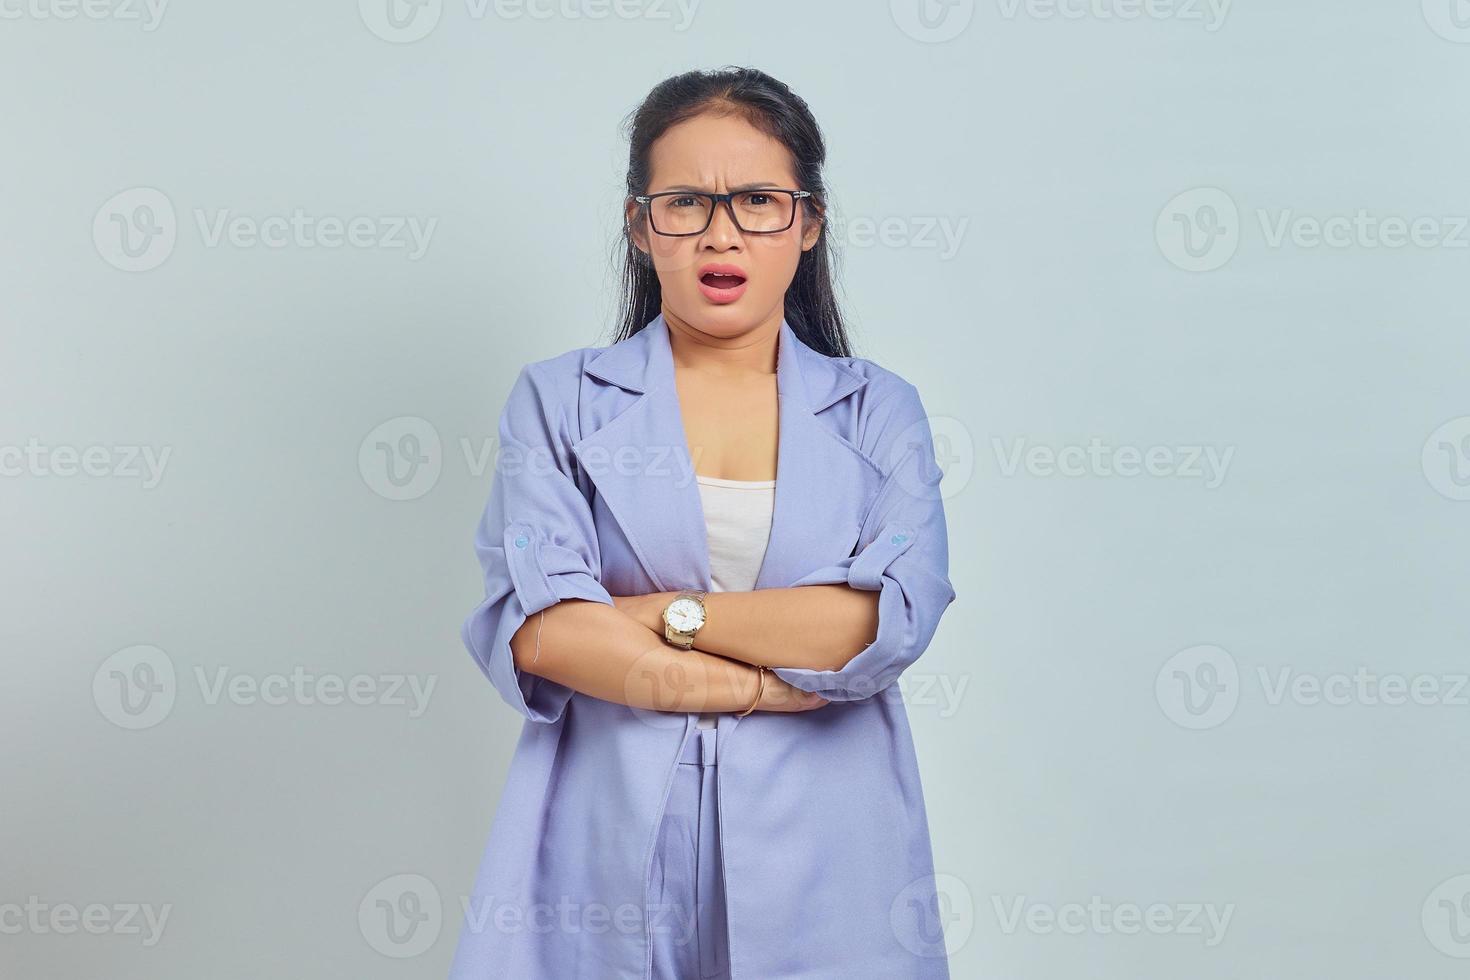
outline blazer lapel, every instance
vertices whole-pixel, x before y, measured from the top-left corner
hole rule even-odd
[[[638,394],[635,403],[572,446],[580,465],[592,480],[658,591],[673,591],[683,588],[710,589],[707,546],[702,509],[678,400],[667,328],[661,315],[638,332],[613,345],[587,363],[584,372]]]
[[[590,476],[658,591],[711,587],[704,516],[679,404],[667,324],[661,314],[636,334],[605,349],[585,365],[586,373],[639,395],[633,404],[571,447],[584,471]],[[821,542],[836,493],[845,488],[874,488],[879,469],[867,456],[822,421],[817,414],[866,385],[867,379],[803,344],[783,318],[778,339],[777,378],[779,429],[777,479],[771,533],[755,588],[780,587],[815,567],[809,557]],[[857,526],[839,528],[856,539]]]
[[[772,525],[767,550],[755,585],[757,589],[783,587],[822,564],[823,545],[828,534],[848,535],[840,503],[843,493],[864,493],[864,488],[877,486],[868,477],[879,472],[874,463],[820,419],[817,414],[867,384],[867,379],[803,344],[783,318],[778,346],[777,381],[779,405],[778,468]],[[856,539],[857,524],[852,521],[849,541]]]

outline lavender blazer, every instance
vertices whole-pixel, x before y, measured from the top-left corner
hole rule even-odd
[[[502,698],[525,719],[461,929],[450,980],[643,980],[650,975],[652,929],[688,927],[645,903],[657,830],[680,750],[698,715],[636,709],[584,695],[515,668],[508,641],[528,617],[566,597],[611,603],[610,595],[711,587],[705,527],[677,399],[668,328],[661,315],[628,339],[606,347],[578,349],[522,368],[500,416],[497,471],[475,538],[487,597],[463,622],[463,641]],[[759,712],[719,721],[718,787],[732,974],[736,980],[940,980],[948,975],[920,775],[897,678],[924,651],[955,593],[948,578],[947,532],[930,429],[915,386],[864,358],[829,358],[803,344],[783,319],[778,342],[778,474],[771,534],[755,588],[841,583],[880,594],[878,636],[840,671],[776,667],[776,675],[833,703],[803,714]],[[680,684],[688,679],[633,671],[628,685]]]

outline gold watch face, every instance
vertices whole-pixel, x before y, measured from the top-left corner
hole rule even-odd
[[[705,610],[701,603],[689,597],[675,599],[666,609],[664,615],[665,622],[677,632],[691,633],[699,629],[705,622]]]

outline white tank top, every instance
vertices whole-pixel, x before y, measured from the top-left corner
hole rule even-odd
[[[706,523],[712,591],[752,591],[768,544],[774,504],[775,481],[736,481],[696,475]],[[702,713],[697,721],[700,728],[716,728],[717,713]]]

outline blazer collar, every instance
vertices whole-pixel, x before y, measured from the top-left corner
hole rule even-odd
[[[605,349],[585,364],[584,373],[637,394],[635,399],[571,446],[579,465],[595,485],[602,504],[618,525],[654,591],[672,591],[682,588],[712,589],[705,516],[682,421],[667,323],[661,315],[632,336]],[[783,318],[777,350],[778,432],[777,480],[769,538],[754,588],[784,588],[826,562],[851,552],[860,532],[860,514],[882,477],[877,464],[816,414],[866,385],[868,379],[802,343]],[[731,715],[720,723],[733,729],[739,718]]]
[[[799,339],[784,316],[779,330],[777,383],[782,398],[800,397],[813,414],[821,411],[865,385],[867,379],[833,359],[814,350]],[[586,364],[584,370],[595,377],[636,393],[644,393],[652,387],[673,383],[673,365],[668,326],[662,313],[630,337],[608,347]],[[784,357],[786,351],[794,351],[794,357]]]

